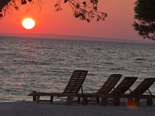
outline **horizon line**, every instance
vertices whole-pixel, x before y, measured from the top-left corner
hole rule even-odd
[[[93,36],[94,37],[87,36],[71,35],[56,34],[52,34],[38,33],[0,33],[0,36],[19,37],[28,37],[39,38],[54,39],[71,40],[79,40],[94,41],[105,41],[114,42],[118,42],[133,43],[154,43],[154,42],[149,40],[149,41],[145,39],[140,40],[128,39],[112,38],[97,37]],[[42,36],[39,36],[40,35]]]

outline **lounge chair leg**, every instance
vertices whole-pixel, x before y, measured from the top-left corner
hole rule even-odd
[[[36,101],[36,96],[33,96],[33,101]],[[33,91],[33,93],[36,93],[36,91]]]
[[[119,106],[120,104],[120,99],[118,98],[113,98],[113,105],[115,106]]]
[[[83,105],[88,105],[88,98],[87,97],[83,97],[82,104]]]
[[[39,103],[40,96],[37,96],[37,103]]]
[[[69,97],[71,96],[67,97],[66,105],[72,105],[73,101],[72,102],[73,97]]]
[[[96,101],[99,105],[99,97],[96,97]]]
[[[146,102],[148,106],[152,106],[153,104],[153,100],[151,99],[147,99],[147,102]]]
[[[50,103],[53,103],[53,96],[51,96],[50,101]]]
[[[134,102],[135,100],[137,102],[137,106],[141,105],[140,104],[139,101],[140,99],[139,98],[135,98]]]
[[[76,101],[80,104],[81,97],[78,97],[78,101]]]
[[[106,106],[107,106],[107,98],[102,97],[101,104],[101,105]]]

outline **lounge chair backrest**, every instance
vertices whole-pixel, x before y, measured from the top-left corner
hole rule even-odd
[[[120,74],[111,74],[104,84],[103,85],[97,92],[99,94],[108,94],[114,87],[120,79],[122,75]]]
[[[137,79],[137,77],[125,77],[122,81],[111,93],[113,95],[120,96],[124,94],[128,89],[129,91],[129,89]]]
[[[81,88],[84,81],[88,72],[89,71],[83,70],[75,70],[72,75],[65,89],[64,89],[63,93],[78,93],[80,89]]]
[[[135,96],[139,96],[143,94],[146,90],[148,90],[151,85],[155,82],[155,78],[146,78],[131,92],[131,95]]]

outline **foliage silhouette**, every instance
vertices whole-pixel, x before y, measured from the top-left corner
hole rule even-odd
[[[107,13],[102,12],[98,12],[98,8],[97,3],[98,5],[98,0],[57,0],[56,4],[55,5],[56,11],[61,11],[62,9],[61,5],[63,1],[63,3],[68,3],[69,5],[72,9],[74,13],[72,14],[76,17],[74,18],[81,18],[79,19],[84,20],[88,22],[89,22],[94,19],[96,19],[96,21],[102,20],[104,21],[107,16]],[[17,1],[19,2],[20,1],[20,5],[25,5],[29,3],[27,2],[31,3],[29,2],[36,4],[34,3],[40,4],[37,6],[41,6],[42,0],[2,0],[0,2],[1,6],[0,4],[0,17],[3,17],[8,9],[9,9],[9,5],[10,6],[16,9],[17,11],[19,8],[19,4],[17,4]],[[36,1],[38,2],[35,2]]]
[[[136,14],[135,15],[135,21],[133,25],[134,29],[139,32],[137,33],[145,39],[146,38],[153,40],[155,40],[155,14],[154,16],[155,10],[155,0],[138,0],[134,3],[136,4],[135,9],[134,9]]]

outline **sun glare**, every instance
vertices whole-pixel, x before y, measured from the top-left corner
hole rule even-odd
[[[22,23],[23,27],[27,29],[32,29],[35,25],[35,21],[34,20],[30,18],[27,18],[23,20]]]

